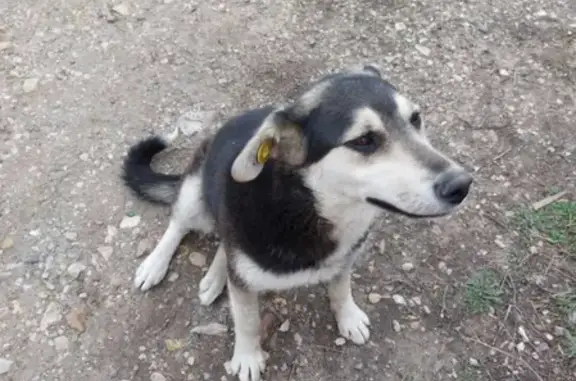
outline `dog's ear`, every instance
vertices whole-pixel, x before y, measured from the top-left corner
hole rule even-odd
[[[231,170],[231,175],[234,180],[238,182],[247,182],[255,179],[261,172],[266,162],[270,159],[274,159],[285,163],[292,166],[297,166],[303,164],[306,158],[307,150],[306,141],[301,126],[293,121],[289,117],[289,111],[285,109],[278,109],[270,114],[263,122],[252,138],[248,142],[233,163]]]

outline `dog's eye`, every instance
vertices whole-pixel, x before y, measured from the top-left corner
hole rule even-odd
[[[346,146],[357,151],[367,153],[371,153],[375,151],[378,147],[380,143],[380,136],[372,132],[369,132],[359,137],[345,143]]]
[[[413,112],[409,120],[412,125],[418,129],[421,127],[422,119],[421,121],[421,116],[419,112]]]

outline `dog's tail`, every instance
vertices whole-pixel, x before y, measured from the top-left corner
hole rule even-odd
[[[139,198],[150,202],[162,204],[172,204],[176,199],[180,182],[182,175],[171,175],[154,172],[151,167],[151,163],[154,156],[165,149],[168,148],[178,135],[178,128],[174,132],[167,136],[154,136],[147,138],[132,146],[129,151],[127,156],[124,160],[122,178],[127,187],[131,189]]]

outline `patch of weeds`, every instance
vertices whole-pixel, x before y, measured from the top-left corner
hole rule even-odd
[[[471,367],[465,367],[458,375],[457,381],[477,381],[478,379],[478,374],[477,370]]]
[[[529,244],[538,239],[546,241],[551,244],[558,246],[571,257],[576,259],[576,201],[556,201],[538,210],[530,208],[523,208],[516,212],[513,221],[518,227],[524,241]]]
[[[489,269],[482,269],[471,277],[467,283],[464,298],[465,303],[469,311],[473,314],[479,314],[488,312],[492,308],[503,303],[504,292],[502,288],[502,278],[496,271]]]
[[[554,302],[566,323],[567,327],[565,345],[564,351],[567,357],[572,358],[576,358],[576,290],[569,290],[564,292],[554,295]]]

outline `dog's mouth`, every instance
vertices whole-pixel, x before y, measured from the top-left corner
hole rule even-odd
[[[445,216],[450,213],[447,212],[443,213],[429,214],[416,214],[405,211],[391,204],[381,200],[370,197],[367,197],[366,200],[367,202],[380,208],[391,212],[405,216],[411,218],[435,218]]]

